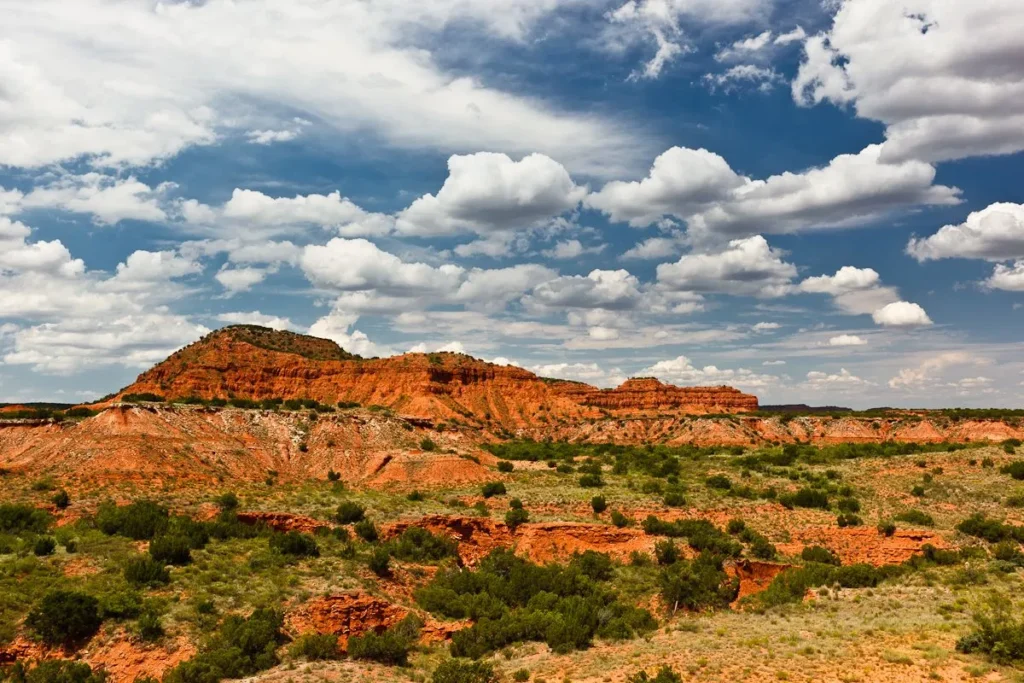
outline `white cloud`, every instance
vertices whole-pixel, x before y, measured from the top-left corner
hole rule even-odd
[[[839,106],[853,105],[859,116],[883,122],[886,126],[885,161],[901,162],[910,159],[937,161],[980,155],[1003,154],[1024,150],[1024,114],[1020,105],[1024,96],[1024,72],[1020,68],[1020,37],[1014,29],[1024,23],[1024,5],[1017,0],[988,0],[981,3],[927,0],[844,0],[829,32],[807,39],[805,59],[792,86],[794,99],[804,106],[829,100]]]
[[[806,386],[811,389],[818,390],[839,391],[848,390],[855,387],[862,387],[871,385],[871,383],[850,373],[847,369],[842,368],[838,374],[831,374],[819,371],[812,371],[807,373]]]
[[[358,316],[336,308],[327,315],[317,320],[308,330],[309,335],[331,340],[350,353],[366,357],[391,356],[395,353],[390,347],[372,342],[365,333],[351,329],[358,320]]]
[[[919,304],[903,301],[899,301],[887,305],[872,314],[876,324],[891,327],[908,327],[929,326],[933,324],[931,320],[923,308]]]
[[[235,188],[230,199],[221,206],[211,207],[189,199],[179,204],[179,211],[185,222],[194,226],[210,228],[217,233],[227,232],[235,239],[244,238],[248,241],[258,238],[262,239],[273,235],[298,231],[305,226],[314,226],[334,231],[343,236],[350,237],[384,235],[392,231],[395,219],[385,214],[367,212],[336,191],[326,195],[314,194],[291,197],[271,197],[259,191]]]
[[[311,122],[300,118],[294,118],[292,127],[276,130],[271,129],[263,130],[258,129],[247,131],[245,135],[248,140],[251,144],[266,145],[283,142],[289,142],[295,140],[301,135],[305,126],[311,125]]]
[[[555,309],[566,309],[564,308],[626,310],[635,308],[641,299],[640,284],[638,279],[625,270],[594,270],[586,276],[562,276],[543,283],[535,287],[527,303],[532,305]]]
[[[763,93],[770,92],[776,84],[782,82],[783,78],[773,68],[750,64],[737,64],[720,73],[708,73],[703,76],[702,80],[712,93],[719,91],[730,93],[745,87],[752,87]]]
[[[1001,264],[996,265],[992,275],[982,283],[986,288],[993,289],[1016,292],[1024,291],[1024,260],[1020,260],[1009,266]]]
[[[552,248],[541,253],[546,257],[558,260],[568,260],[577,258],[584,255],[601,253],[606,248],[607,244],[602,244],[586,247],[577,239],[569,239],[571,240],[559,241]]]
[[[867,345],[868,342],[863,338],[856,335],[843,334],[830,338],[828,342],[829,346],[836,347],[847,347]]]
[[[762,363],[763,366],[769,366],[767,367],[776,366],[784,366],[787,364],[786,361],[780,360],[769,360]]]
[[[800,26],[796,26],[792,31],[776,35],[770,30],[736,41],[729,46],[720,49],[716,54],[715,59],[720,62],[725,62],[754,59],[764,59],[770,57],[776,48],[787,46],[795,42],[803,41],[806,37],[806,31]]]
[[[708,239],[717,235],[738,236],[760,233],[788,233],[850,226],[877,218],[888,213],[922,205],[954,205],[960,203],[959,189],[933,184],[936,170],[929,164],[911,160],[888,164],[880,160],[882,145],[870,145],[857,154],[838,155],[828,165],[796,173],[788,172],[759,181],[737,175],[723,158],[705,150],[672,148],[657,158],[647,178],[638,182],[612,181],[586,199],[586,205],[606,213],[615,222],[627,221],[636,228],[654,223],[667,214],[687,222],[690,239]]]
[[[749,238],[731,241],[726,250],[717,253],[691,254],[685,255],[676,263],[661,264],[657,268],[657,281],[668,289],[705,293],[722,293],[743,296],[771,297],[782,296],[790,292],[792,279],[796,276],[797,270],[795,266],[782,260],[782,254],[771,248],[762,236],[754,236]]]
[[[631,248],[624,253],[621,258],[628,260],[654,260],[661,259],[673,256],[678,253],[680,246],[680,240],[676,238],[651,237],[647,239]]]
[[[930,386],[940,379],[946,370],[952,367],[966,365],[983,365],[988,363],[987,359],[978,357],[964,351],[948,351],[925,359],[917,367],[901,369],[898,374],[888,381],[889,388],[907,390],[918,389]]]
[[[522,264],[502,269],[474,269],[468,272],[465,279],[459,286],[454,295],[455,300],[466,302],[479,302],[493,308],[497,303],[502,305],[541,284],[557,277],[557,273],[546,267],[533,264]]]
[[[769,332],[781,329],[782,326],[778,323],[770,322],[759,322],[752,326],[753,331],[760,333],[765,332]]]
[[[690,359],[685,356],[679,356],[674,359],[661,361],[640,371],[640,375],[649,375],[670,383],[680,385],[721,385],[725,384],[749,390],[766,390],[780,383],[780,379],[776,376],[760,374],[748,369],[720,369],[712,364],[699,369],[693,365]]]
[[[521,230],[539,225],[575,208],[587,193],[587,189],[576,185],[562,165],[543,154],[532,154],[517,162],[504,154],[479,153],[464,156],[456,155],[448,160],[449,176],[436,195],[426,194],[397,215],[396,228],[404,234],[421,237],[473,233],[484,235],[495,232]]]
[[[587,383],[603,387],[616,386],[627,379],[619,368],[606,369],[597,363],[570,363],[564,362],[530,366],[526,368],[540,377],[554,378]]]
[[[289,318],[264,314],[258,311],[252,311],[250,312],[232,312],[220,314],[216,317],[218,321],[230,324],[237,324],[254,325],[266,327],[277,330],[286,330],[295,329],[294,325]]]
[[[803,292],[825,294],[830,295],[839,311],[852,315],[862,315],[871,314],[888,305],[900,301],[899,293],[895,288],[883,286],[879,274],[871,268],[858,268],[850,266],[844,266],[831,276],[824,275],[807,278],[799,284],[799,289]]]
[[[461,281],[464,271],[461,267],[450,265],[435,267],[422,263],[406,263],[394,255],[383,251],[367,240],[336,238],[324,245],[311,245],[306,247],[301,258],[301,268],[314,285],[328,289],[355,291],[377,290],[383,293],[404,296],[452,292]]]
[[[979,211],[970,213],[964,223],[957,225],[947,225],[934,234],[926,238],[912,238],[908,244],[906,252],[921,262],[946,258],[968,258],[995,261],[1005,261],[1013,259],[1024,259],[1024,204],[1004,203],[995,203]]]
[[[674,59],[696,49],[689,43],[684,30],[689,23],[710,24],[730,24],[745,23],[761,18],[766,10],[766,4],[761,0],[629,0],[606,14],[609,25],[604,37],[607,48],[617,52],[625,52],[627,48],[639,44],[649,44],[656,48],[655,54],[639,69],[632,74],[631,79],[656,79]]]
[[[588,113],[565,113],[534,99],[487,86],[471,75],[447,73],[421,45],[425,38],[440,35],[448,26],[471,23],[491,39],[522,41],[535,24],[564,5],[550,0],[508,0],[497,4],[475,0],[438,0],[411,5],[403,0],[275,3],[270,13],[264,3],[218,1],[157,3],[141,0],[112,3],[102,0],[38,0],[31,3],[5,0],[0,5],[7,39],[0,49],[0,73],[9,105],[0,112],[0,164],[33,168],[89,155],[95,164],[144,165],[171,157],[190,146],[211,144],[236,129],[250,130],[252,108],[263,107],[268,112],[288,110],[340,132],[370,132],[394,147],[460,152],[492,148],[518,154],[539,151],[557,156],[579,170],[602,175],[629,165],[641,138],[629,127]]]
[[[126,261],[118,265],[115,276],[107,283],[111,286],[130,287],[138,285],[149,287],[152,283],[161,282],[201,273],[203,268],[198,262],[181,256],[173,251],[153,252],[141,250],[134,252],[127,257]]]
[[[247,291],[264,280],[268,273],[267,269],[251,267],[243,267],[229,268],[225,267],[218,271],[214,277],[225,289],[229,295]]]
[[[83,175],[64,175],[46,185],[37,186],[19,201],[20,209],[54,209],[91,215],[97,224],[112,225],[123,220],[162,221],[167,217],[160,205],[166,192],[172,188],[173,184],[164,184],[154,189],[132,177],[123,179],[96,173],[87,173]]]

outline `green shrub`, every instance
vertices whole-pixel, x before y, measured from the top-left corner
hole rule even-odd
[[[482,490],[482,494],[484,498],[490,498],[499,495],[504,495],[507,493],[506,488],[503,482],[490,482],[483,485]]]
[[[673,564],[680,559],[680,552],[674,541],[670,539],[656,542],[654,550],[657,563],[664,566]]]
[[[227,492],[220,495],[215,501],[218,507],[223,511],[232,511],[237,509],[240,503],[236,494],[232,492]]]
[[[829,505],[829,500],[826,494],[821,491],[814,489],[805,487],[792,494],[786,494],[779,497],[779,502],[785,507],[791,509],[795,507],[818,509],[828,509]]]
[[[18,534],[23,533],[43,533],[48,529],[51,520],[50,516],[46,511],[37,509],[29,505],[19,504],[1,504],[0,509],[0,533]]]
[[[686,505],[686,500],[683,494],[677,490],[671,490],[666,492],[663,498],[663,503],[669,507],[682,507]]]
[[[320,553],[318,545],[312,536],[292,531],[285,533],[275,533],[269,537],[269,548],[278,553],[292,557],[319,557]]]
[[[911,509],[899,513],[894,516],[894,520],[918,526],[933,527],[935,523],[931,515],[915,509]]]
[[[51,499],[52,504],[57,508],[62,510],[67,508],[71,503],[70,496],[66,490],[60,489]]]
[[[728,490],[732,488],[732,483],[730,479],[723,475],[715,475],[706,479],[705,483],[708,488],[723,490]]]
[[[36,539],[33,548],[33,554],[38,557],[48,556],[54,554],[56,547],[56,542],[53,538],[44,536]]]
[[[837,502],[837,507],[840,512],[853,514],[861,511],[861,505],[857,499],[848,497],[846,498],[842,498]]]
[[[191,659],[178,665],[165,675],[162,683],[219,683],[222,679],[241,678],[275,666],[278,662],[276,651],[283,639],[281,628],[283,624],[282,614],[273,610],[258,609],[249,617],[230,616],[225,619],[217,633],[203,649]]]
[[[926,494],[924,487],[919,485],[915,485],[911,490],[911,495],[918,497],[924,497]]]
[[[360,522],[365,519],[365,509],[358,504],[350,501],[345,501],[340,504],[336,512],[335,517],[336,521],[341,524],[350,524]]]
[[[122,590],[106,594],[101,596],[99,601],[101,618],[106,619],[122,620],[136,617],[141,613],[143,605],[141,595],[133,590]]]
[[[740,519],[731,519],[727,524],[727,531],[730,535],[734,535],[738,534],[742,532],[746,529],[746,525],[744,520]]]
[[[647,517],[643,523],[644,532],[651,535],[660,535],[676,538],[686,538],[689,545],[696,550],[712,552],[724,556],[738,557],[742,551],[742,546],[734,541],[729,535],[721,531],[707,520],[697,519],[679,520],[672,522],[666,522],[652,515]]]
[[[504,519],[505,523],[509,528],[513,532],[521,525],[529,521],[529,514],[525,509],[519,508],[514,508],[506,512]]]
[[[377,546],[370,554],[367,561],[370,570],[379,577],[385,577],[391,574],[390,563],[391,554],[387,548],[382,546]]]
[[[810,546],[804,548],[801,553],[801,559],[806,562],[810,562],[838,566],[842,565],[840,559],[828,549],[820,546]]]
[[[613,510],[610,515],[610,519],[613,525],[619,528],[624,528],[629,526],[632,524],[632,520],[624,514],[617,510]]]
[[[642,671],[635,674],[628,679],[627,683],[683,683],[682,677],[668,666],[662,666],[654,677],[650,677],[646,672]]]
[[[326,634],[310,633],[301,636],[294,641],[288,650],[292,658],[303,658],[309,661],[333,660],[339,658],[338,638],[333,634]]]
[[[425,500],[425,495],[418,490],[413,490],[406,496],[407,500],[413,502],[419,502]]]
[[[149,556],[141,555],[128,560],[123,568],[124,578],[131,584],[141,586],[152,586],[169,583],[170,579],[170,574],[164,563],[156,560]]]
[[[1003,596],[996,595],[989,598],[988,603],[973,614],[975,629],[971,633],[959,639],[956,644],[957,651],[968,654],[977,653],[984,654],[997,663],[1004,664],[1012,664],[1024,660],[1024,621],[1009,599]]]
[[[1007,497],[1004,502],[1007,507],[1016,508],[1024,508],[1024,494],[1016,494]]]
[[[423,624],[413,615],[409,615],[405,619],[381,634],[369,632],[364,635],[351,637],[348,642],[348,654],[352,659],[374,661],[379,663],[403,666],[407,664],[409,651],[413,648]]]
[[[477,662],[469,660],[452,658],[442,662],[435,670],[432,677],[432,683],[496,683],[500,680],[496,674],[492,665],[485,662]],[[528,680],[529,674],[527,673],[526,678],[513,678],[518,681]],[[516,675],[520,674],[517,670]]]
[[[375,543],[379,538],[379,533],[375,524],[370,519],[363,519],[355,524],[353,528],[355,532],[360,538],[369,543]]]
[[[136,621],[136,632],[143,641],[148,642],[155,642],[159,640],[164,636],[165,632],[161,623],[159,614],[154,609],[144,609]]]
[[[757,559],[766,560],[774,560],[778,555],[778,550],[767,538],[760,534],[756,534],[749,540],[750,548],[750,554]]]
[[[388,547],[391,555],[401,560],[421,563],[438,561],[450,557],[458,557],[458,544],[450,538],[433,534],[427,530],[420,527],[409,527],[401,535],[389,542]]]
[[[955,529],[967,535],[980,538],[993,543],[1010,539],[1020,542],[1024,542],[1024,527],[1008,525],[996,520],[989,519],[982,513],[975,513],[958,524]]]
[[[578,485],[583,488],[596,488],[603,487],[605,483],[600,474],[586,473],[581,476],[578,480]]]
[[[528,670],[524,669],[519,669],[514,672],[512,677],[514,682],[515,681],[519,683],[524,683],[529,680],[530,674]]]
[[[188,538],[178,535],[162,535],[155,538],[149,544],[149,554],[155,560],[167,564],[180,566],[187,565],[191,560],[191,552],[192,544]]]
[[[19,663],[10,671],[8,680],[12,683],[106,683],[108,676],[104,671],[93,671],[88,664],[76,661],[55,659],[38,662],[33,668],[26,669]],[[3,672],[0,670],[0,680],[3,680]]]
[[[990,457],[985,457],[981,463],[982,468],[987,469],[994,468],[995,464],[994,460]]]
[[[725,608],[737,597],[739,587],[738,580],[729,578],[724,572],[721,556],[703,552],[691,561],[679,561],[665,568],[659,578],[662,597],[666,605],[671,605],[674,611],[681,607],[688,610],[695,611],[711,608]]]
[[[74,644],[86,640],[97,632],[102,622],[97,599],[89,595],[73,591],[55,590],[46,594],[29,613],[25,621],[26,626],[37,634],[46,643],[50,645]]]
[[[882,521],[877,524],[877,529],[880,534],[886,537],[892,537],[895,533],[897,529],[896,525],[891,521]]]
[[[1000,469],[1001,473],[1010,475],[1014,480],[1024,480],[1024,461],[1016,461],[1005,466]],[[1010,452],[1013,453],[1012,446]]]
[[[607,508],[607,504],[606,499],[602,496],[594,496],[591,500],[592,509],[595,514],[599,514],[604,512]]]
[[[420,450],[427,452],[435,452],[438,448],[437,444],[433,440],[428,437],[423,437],[420,442]]]
[[[109,535],[120,535],[136,540],[150,540],[167,529],[170,523],[168,509],[145,499],[125,506],[118,506],[109,502],[101,504],[95,518],[98,529]]]
[[[339,482],[341,478],[341,474],[337,472],[332,469],[329,469],[327,475],[327,480],[331,482]]]
[[[862,525],[863,521],[858,515],[845,513],[837,516],[837,525],[841,528],[843,528]]]
[[[508,473],[513,472],[515,468],[512,461],[498,461],[497,468],[499,472]]]

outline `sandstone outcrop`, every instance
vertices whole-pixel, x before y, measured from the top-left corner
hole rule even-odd
[[[243,399],[304,398],[331,404],[342,402],[381,406],[416,419],[466,420],[512,428],[563,420],[595,419],[607,412],[624,413],[667,411],[697,414],[757,410],[757,398],[727,387],[679,388],[651,379],[630,380],[615,390],[603,390],[585,384],[545,379],[516,366],[499,366],[456,353],[410,354],[384,359],[363,359],[350,355],[331,341],[249,326],[234,326],[220,330],[181,350],[143,374],[118,396],[154,394],[168,398]]]
[[[380,599],[361,592],[353,592],[328,596],[310,601],[286,616],[286,625],[295,636],[309,633],[330,634],[338,637],[339,647],[342,651],[346,650],[349,637],[364,635],[370,632],[381,633],[399,622],[408,614],[407,610]]]

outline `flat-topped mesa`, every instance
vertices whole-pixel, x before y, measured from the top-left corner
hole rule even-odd
[[[665,411],[709,413],[757,410],[757,399],[728,388],[679,388],[650,379],[630,380],[617,389],[605,391],[583,383],[545,379],[517,366],[500,366],[457,353],[410,354],[382,359],[365,359],[348,353],[332,341],[251,326],[235,326],[217,330],[144,373],[118,396],[154,394],[170,399],[313,399],[322,403],[352,402],[367,406],[385,406],[403,415],[441,420],[467,418],[482,422],[494,422],[510,428],[557,419],[572,420],[600,417],[602,411]]]
[[[663,383],[655,378],[630,378],[617,388],[602,390],[588,394],[583,400],[584,404],[612,411],[661,411],[666,410],[708,414],[758,411],[758,400],[756,396],[745,394],[729,386],[705,387],[680,387]]]

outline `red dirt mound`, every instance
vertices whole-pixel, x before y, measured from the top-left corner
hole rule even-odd
[[[608,525],[565,522],[547,522],[521,525],[516,534],[516,552],[536,562],[544,562],[569,559],[573,554],[591,550],[608,554],[617,560],[627,560],[633,551],[652,553],[656,539],[635,528],[619,528]]]
[[[891,537],[884,536],[872,527],[850,527],[844,528],[821,526],[814,526],[792,531],[792,542],[775,544],[780,551],[787,554],[799,555],[804,547],[818,545],[831,550],[844,564],[865,563],[877,566],[901,563],[920,553],[924,545],[930,544],[938,548],[948,546],[943,538],[932,532],[916,530],[899,530]]]

